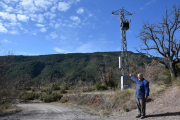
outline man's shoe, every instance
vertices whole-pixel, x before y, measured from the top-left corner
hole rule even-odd
[[[136,118],[142,117],[141,116],[141,115],[137,115]]]
[[[141,119],[144,119],[145,117],[146,116],[141,116]]]

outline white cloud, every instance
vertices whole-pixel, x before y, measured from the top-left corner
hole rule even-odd
[[[51,8],[51,12],[55,12],[57,8],[58,7],[54,6]]]
[[[39,23],[43,23],[44,21],[44,16],[41,14],[39,14],[37,18]]]
[[[79,17],[75,16],[71,16],[70,19],[74,21],[79,21],[81,19]]]
[[[52,39],[53,38],[54,39],[58,37],[58,35],[54,32],[53,31],[50,35]]]
[[[64,40],[68,38],[64,36],[60,36],[60,39]]]
[[[94,50],[95,49],[93,44],[89,42],[89,43],[84,44],[80,46],[76,49],[76,52],[85,53],[89,52],[93,52]]]
[[[12,43],[12,42],[6,39],[5,39],[0,42],[4,43]]]
[[[15,7],[18,9],[22,9],[25,11],[22,11],[26,14],[31,14],[37,12],[35,11],[40,11],[34,4],[34,0],[23,0],[19,3],[20,4]]]
[[[66,51],[57,47],[52,48],[57,52],[61,53],[65,53]]]
[[[44,27],[44,25],[42,24],[36,24],[37,27]]]
[[[61,24],[56,24],[54,25],[55,29],[58,29],[59,28]]]
[[[11,30],[10,32],[9,30],[9,33],[14,34],[19,34],[19,32],[15,30]]]
[[[30,17],[32,21],[36,21],[38,16],[35,14],[29,14],[29,18]]]
[[[80,0],[75,0],[78,2],[80,2]]]
[[[5,33],[9,32],[8,31],[2,24],[1,22],[0,25],[0,32]]]
[[[0,12],[0,17],[2,17],[2,19],[7,20],[14,22],[16,22],[16,15],[14,14],[10,14],[6,12]]]
[[[34,1],[35,5],[44,9],[47,10],[50,5],[51,7],[52,3],[51,2],[43,0],[38,0]]]
[[[18,2],[20,0],[2,0],[7,3],[12,2]]]
[[[32,31],[31,34],[36,35],[37,35],[36,31]]]
[[[21,23],[15,22],[10,23],[11,26],[21,26]]]
[[[22,15],[18,14],[17,17],[19,21],[26,22],[28,21],[29,17],[25,15]]]
[[[10,12],[14,10],[13,9],[12,7],[7,5],[2,2],[0,2],[1,9],[2,7],[6,12]]]
[[[83,14],[84,13],[84,9],[83,8],[79,8],[76,12],[79,14]]]
[[[51,12],[47,12],[44,14],[46,17],[50,17],[48,18],[52,19],[57,16],[55,15],[57,14],[49,13]]]
[[[42,28],[38,31],[45,32],[47,31],[46,28]]]
[[[90,11],[88,14],[89,17],[92,17],[93,15]]]
[[[141,10],[145,8],[147,6],[151,4],[156,2],[158,0],[152,0],[148,2],[142,7],[140,7]]]
[[[60,2],[59,2],[58,6],[58,10],[61,11],[67,12],[66,11],[71,7],[70,4],[72,3]]]

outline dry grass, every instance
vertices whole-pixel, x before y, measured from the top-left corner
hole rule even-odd
[[[162,92],[166,90],[168,86],[167,85],[162,83],[158,83],[158,84],[153,83],[151,84],[150,84],[149,88],[150,86],[150,97],[153,96],[155,96],[161,92]]]
[[[128,89],[123,91],[119,90],[111,92],[109,91],[103,91],[99,93],[101,94],[93,94],[96,92],[92,92],[91,95],[89,91],[88,94],[80,92],[77,92],[76,94],[64,96],[65,97],[68,99],[67,103],[69,103],[80,106],[85,107],[91,110],[92,111],[94,111],[94,114],[105,115],[112,115],[119,114],[119,113],[131,111],[132,109],[136,109],[136,105],[135,94],[136,89],[134,85],[133,86],[131,89]],[[150,83],[150,95],[148,100],[149,102],[152,98],[152,96],[155,96],[164,91],[167,89],[167,85],[166,85],[162,83]],[[111,94],[106,94],[109,93]]]
[[[0,117],[9,115],[22,111],[22,109],[14,105],[12,106],[11,106],[7,109],[2,109],[1,107],[0,112],[0,116],[2,116]]]
[[[180,89],[180,76],[178,77],[174,80],[173,79],[172,85],[179,86],[178,88]]]

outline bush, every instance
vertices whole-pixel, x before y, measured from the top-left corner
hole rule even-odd
[[[102,91],[103,90],[108,90],[108,87],[105,85],[101,83],[96,83],[94,86],[95,89],[98,90]]]
[[[115,90],[117,88],[118,84],[117,82],[113,81],[110,82],[106,85],[112,88],[111,89],[113,88]]]
[[[41,97],[40,99],[44,101],[43,102],[47,103],[59,100],[63,97],[62,96],[61,94],[54,93],[50,95],[48,95],[48,94]]]
[[[62,89],[67,90],[70,88],[67,86],[62,86]]]
[[[23,92],[19,97],[20,99],[25,100],[31,100],[38,99],[39,98],[39,94],[38,93],[30,92],[31,93],[24,91]]]
[[[61,102],[64,103],[68,101],[69,100],[65,97],[62,97]]]
[[[170,69],[166,69],[163,73],[163,74],[162,78],[164,83],[166,84],[170,84],[172,82],[171,79],[171,74],[169,70]]]
[[[26,87],[23,89],[27,90],[31,90],[31,87]]]
[[[60,90],[60,86],[59,88],[56,83],[52,83],[51,82],[50,87],[53,91],[56,90]]]
[[[10,102],[6,101],[8,102],[5,102],[3,106],[4,106],[4,109],[6,109],[10,108],[11,105]]]
[[[125,112],[129,112],[130,111],[128,107],[124,106],[123,105],[123,109]]]
[[[64,94],[68,92],[64,89],[62,89],[61,88],[60,93]]]
[[[33,93],[35,90],[34,86],[31,90],[32,90]]]
[[[39,90],[42,92],[48,93],[46,94],[51,94],[52,93],[52,89],[48,88],[44,89]]]

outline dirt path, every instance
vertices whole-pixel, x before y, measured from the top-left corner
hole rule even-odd
[[[166,92],[160,95],[153,101],[146,104],[146,116],[147,116],[146,120],[176,120],[180,120],[180,90],[177,85],[173,87],[169,88]],[[113,117],[110,117],[109,120],[136,120],[135,116],[137,115],[137,109],[135,110],[133,110],[130,112],[125,113],[117,115]]]
[[[19,113],[12,115],[12,116],[0,118],[0,120],[96,120],[100,117],[96,116],[90,115],[82,111],[83,110],[73,108],[71,109],[67,107],[58,106],[47,104],[20,104],[16,106],[23,108],[23,111]]]
[[[115,116],[103,117],[91,115],[87,113],[83,112],[84,111],[76,108],[70,108],[61,106],[57,106],[48,104],[19,104],[18,106],[23,108],[23,111],[21,112],[8,117],[0,118],[0,120],[34,120],[32,119],[41,120],[47,120],[45,119],[54,120],[136,120],[137,109],[130,112],[123,113]],[[146,113],[147,117],[146,120],[180,120],[180,88],[179,90],[177,86],[173,86],[175,87],[170,88],[164,93],[160,95],[154,101],[147,103],[147,109]]]

